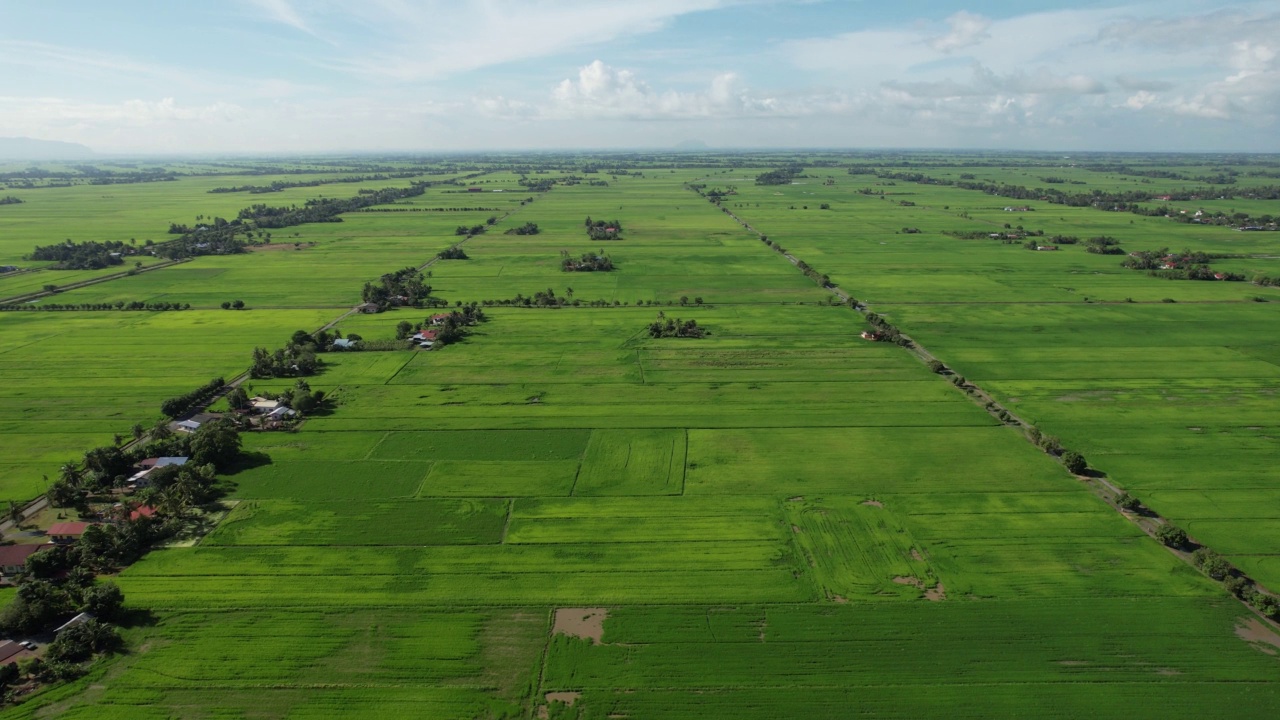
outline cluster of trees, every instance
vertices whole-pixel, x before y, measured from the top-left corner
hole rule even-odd
[[[758,175],[755,180],[755,184],[760,185],[788,185],[797,177],[803,173],[804,168],[798,165],[790,165]]]
[[[1142,251],[1131,253],[1121,265],[1125,268],[1148,271],[1151,275],[1168,279],[1199,280],[1220,280],[1241,281],[1245,279],[1243,275],[1236,273],[1215,272],[1209,266],[1210,261],[1227,256],[1185,250],[1181,253],[1170,253],[1167,247],[1152,251]]]
[[[585,220],[584,225],[589,238],[593,240],[613,240],[620,239],[623,229],[621,223],[617,220],[594,220],[589,215]]]
[[[1224,589],[1241,600],[1251,605],[1260,612],[1273,620],[1280,620],[1280,599],[1260,591],[1252,581],[1218,553],[1206,547],[1199,546],[1187,536],[1186,532],[1170,523],[1166,522],[1155,531],[1156,538],[1169,547],[1184,551],[1192,550],[1191,556],[1192,564],[1213,579],[1221,582]]]
[[[1280,277],[1274,277],[1262,275],[1256,275],[1252,281],[1254,284],[1266,287],[1280,287]]]
[[[120,241],[108,241],[104,242],[90,241],[75,243],[69,239],[64,242],[46,246],[37,246],[27,258],[31,260],[56,262],[49,269],[62,270],[85,270],[100,269],[123,264],[125,257],[139,253],[137,247]]]
[[[285,406],[303,414],[311,413],[323,406],[325,399],[325,392],[317,390],[313,391],[308,383],[302,379],[298,379],[293,387],[280,393],[263,392],[263,397],[276,400]],[[241,387],[235,387],[228,396],[228,404],[233,410],[241,412],[251,410],[251,401],[247,392]]]
[[[245,303],[241,300],[238,299],[233,301],[225,301],[221,303],[221,308],[225,310],[233,309],[236,310],[241,310],[245,309]]]
[[[900,330],[876,313],[872,312],[866,314],[865,319],[872,326],[874,339],[878,342],[890,342],[903,347],[910,347],[910,341],[902,336]]]
[[[557,180],[548,178],[530,179],[526,177],[520,177],[518,183],[522,186],[533,192],[548,192],[557,184]]]
[[[485,233],[487,229],[487,224],[478,224],[473,226],[458,226],[455,230],[455,235],[468,237]]]
[[[0,205],[7,205],[20,204],[24,202],[20,199],[14,196],[5,196],[0,198]]]
[[[446,301],[431,297],[432,287],[426,284],[423,273],[415,267],[407,267],[400,270],[382,275],[377,284],[366,282],[362,290],[363,302],[377,304],[381,310],[394,306],[420,307],[424,305],[431,306],[442,304]]]
[[[310,376],[315,374],[323,364],[317,356],[318,348],[313,339],[299,343],[292,340],[283,347],[272,352],[265,348],[255,347],[252,354],[252,362],[249,375],[254,379]]]
[[[614,265],[609,257],[599,254],[586,253],[576,260],[569,256],[567,251],[562,251],[562,259],[561,266],[564,272],[606,272],[614,270]]]
[[[226,418],[203,424],[194,434],[176,433],[169,430],[167,420],[158,424],[150,431],[147,441],[138,443],[126,450],[117,445],[95,448],[86,452],[82,462],[67,462],[60,468],[59,475],[50,485],[47,495],[50,504],[56,507],[85,507],[88,494],[123,485],[137,463],[148,457],[167,456],[189,456],[187,465],[155,469],[147,478],[152,484],[142,492],[147,500],[158,500],[162,498],[147,495],[162,492],[171,482],[181,484],[181,491],[169,504],[176,512],[187,505],[176,501],[203,502],[213,485],[214,472],[233,463],[240,454],[240,437],[234,424]],[[134,428],[135,439],[149,434],[139,425]]]
[[[511,235],[535,235],[541,233],[537,223],[527,222],[524,225],[507,230],[504,234]]]
[[[411,212],[489,212],[498,211],[500,208],[484,207],[434,207],[430,208],[412,207],[401,207],[379,208],[363,208],[358,212],[371,213],[388,213]],[[487,224],[493,224],[492,221]]]
[[[444,260],[465,260],[469,258],[465,251],[460,247],[451,247],[437,254],[437,258]]]
[[[188,310],[192,307],[187,303],[167,302],[117,301],[113,303],[77,303],[73,304],[53,303],[40,305],[26,304],[13,305],[15,304],[0,305],[0,311],[150,311],[154,312]]]
[[[1108,236],[1098,236],[1089,238],[1085,243],[1087,252],[1095,254],[1110,255],[1122,255],[1126,253],[1119,245],[1119,241],[1112,237]]]
[[[176,418],[195,408],[205,404],[215,396],[225,385],[225,380],[218,376],[199,388],[183,395],[164,400],[161,405],[161,412],[168,417]]]
[[[304,181],[275,181],[266,185],[249,185],[213,188],[207,192],[215,194],[245,192],[252,194],[262,194],[280,192],[286,189],[309,187],[315,187],[330,184],[373,182],[416,177],[423,173],[419,172],[399,172],[335,178],[319,179]]]
[[[700,339],[710,334],[710,332],[697,324],[696,320],[684,321],[678,318],[674,319],[666,318],[664,313],[659,313],[659,318],[649,325],[648,331],[651,338],[691,338]]]
[[[488,319],[478,302],[473,302],[449,313],[434,323],[429,319],[414,325],[407,321],[401,321],[396,328],[396,339],[404,340],[427,327],[431,327],[436,333],[435,342],[438,347],[458,342],[468,334],[469,328]]]
[[[823,288],[827,288],[834,287],[834,283],[830,279],[829,275],[820,273],[810,266],[807,262],[797,259],[796,265],[807,277]]]

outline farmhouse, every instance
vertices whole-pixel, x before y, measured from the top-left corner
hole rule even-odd
[[[431,325],[436,326],[442,325],[450,316],[449,314],[435,314],[430,317],[429,322]]]
[[[154,517],[157,511],[154,507],[147,505],[139,505],[129,513],[129,521],[135,521],[145,517],[146,518]]]
[[[870,331],[863,331],[861,334],[861,338],[866,340],[873,341],[878,341],[880,338],[880,334],[876,332]]]
[[[94,619],[90,613],[85,612],[81,612],[56,629],[55,634],[67,629],[84,623],[89,620]]]
[[[251,399],[251,407],[253,411],[260,413],[268,413],[281,407],[281,403],[276,400],[271,400],[260,397],[255,397]]]
[[[333,341],[332,345],[334,349],[347,350],[355,348],[357,344],[357,341],[353,341],[345,338],[338,338]]]
[[[193,420],[182,420],[174,423],[174,427],[179,431],[190,433],[196,432],[201,426],[200,422]]]
[[[1048,246],[1037,246],[1036,249],[1038,251],[1056,251],[1059,249],[1058,246],[1050,245]]]
[[[42,545],[9,545],[0,547],[0,574],[7,576],[13,575],[24,569],[26,558],[48,546]]]
[[[379,305],[376,303],[364,303],[357,305],[353,308],[354,310],[364,314],[374,314],[379,312]]]
[[[466,192],[473,193],[478,193],[483,191],[483,189],[479,187],[468,187]]]
[[[47,534],[53,543],[69,542],[73,542],[79,539],[89,525],[89,523],[79,522],[64,522],[62,523],[56,523],[48,529]]]

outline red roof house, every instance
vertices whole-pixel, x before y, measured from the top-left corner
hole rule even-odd
[[[140,505],[131,512],[129,516],[129,521],[135,521],[144,517],[149,518],[155,516],[157,511],[154,507],[147,505]]]
[[[79,522],[65,522],[53,524],[48,530],[47,534],[53,542],[70,542],[78,539],[89,525],[89,523]]]
[[[5,575],[14,575],[25,567],[26,558],[45,548],[45,545],[7,545],[0,547],[0,571]]]

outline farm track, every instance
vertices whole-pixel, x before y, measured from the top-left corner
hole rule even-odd
[[[1115,501],[1125,492],[1108,480],[1105,473],[1098,472],[1088,475],[1072,475],[1121,516],[1157,542],[1168,551],[1199,572],[1191,553],[1167,546],[1156,538],[1156,530],[1171,522],[1146,507],[1142,513],[1124,511]],[[1022,429],[1033,425],[1004,407],[987,391],[966,379],[965,387],[959,389],[973,402],[1002,424]],[[907,341],[906,349],[926,365],[931,361],[945,362],[907,335],[900,332],[900,336]],[[766,235],[727,208],[716,206],[745,229],[761,238]],[[1240,603],[1271,628],[1280,630],[1280,622],[1273,621],[1243,599],[1237,598]],[[834,285],[821,288],[848,303],[850,295]],[[1240,571],[1240,576],[1251,582],[1258,591],[1273,596],[1278,595]],[[924,305],[1009,304],[1005,303],[945,303],[900,303],[903,304]],[[782,256],[798,269],[801,261],[793,255],[783,252]],[[855,310],[864,315],[870,311],[870,306],[859,302]],[[1034,443],[1024,431],[1022,437],[1042,452],[1058,459]],[[1241,304],[1237,301],[1207,301],[1208,304]],[[1188,540],[1198,547],[1207,548],[1188,534]],[[1097,304],[1130,304],[1125,302]],[[686,184],[686,188],[692,192],[693,188]],[[1072,302],[1056,304],[1079,304]],[[1002,413],[1009,421],[1001,418]]]
[[[56,287],[53,291],[41,291],[0,299],[0,305],[19,303],[52,296],[65,291],[78,289],[109,281],[166,268],[183,263],[190,262],[191,258],[182,258],[162,263],[91,279]],[[41,270],[34,270],[31,272],[38,272]]]

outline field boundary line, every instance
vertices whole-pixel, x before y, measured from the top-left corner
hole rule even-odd
[[[7,305],[21,303],[45,297],[50,297],[66,291],[73,290],[126,277],[134,276],[188,262],[195,258],[180,258],[109,275],[77,282],[62,286],[58,286],[52,291],[43,290],[36,292],[0,299],[0,305]],[[44,267],[34,271],[47,271]]]

